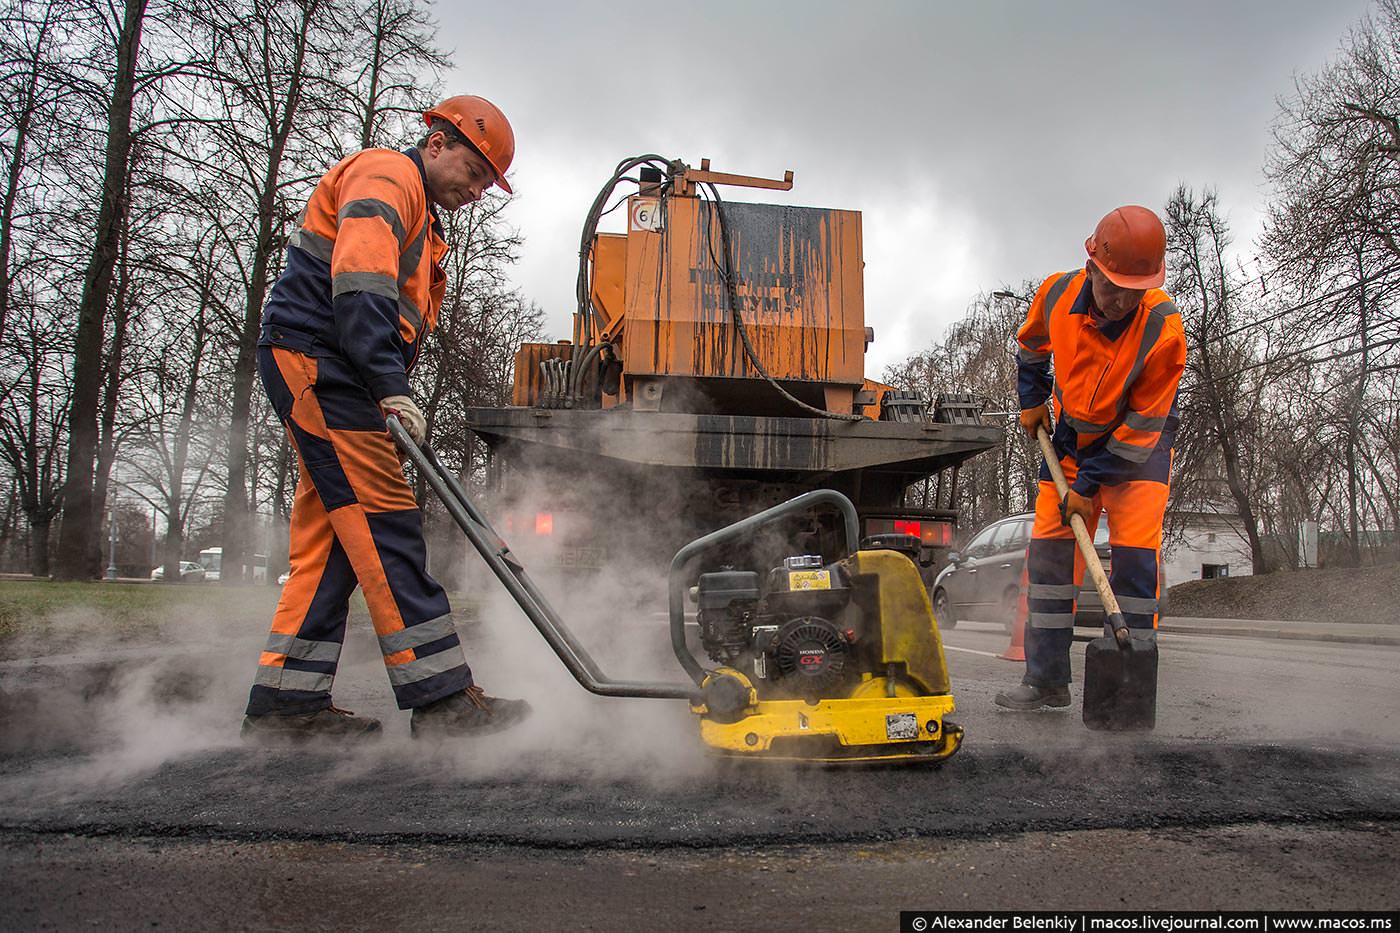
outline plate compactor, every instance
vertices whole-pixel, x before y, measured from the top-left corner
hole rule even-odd
[[[713,752],[734,758],[814,762],[938,762],[952,756],[961,746],[963,730],[947,717],[955,708],[938,628],[918,569],[906,555],[887,549],[859,549],[856,509],[844,495],[828,489],[808,492],[693,541],[674,555],[669,576],[669,623],[673,652],[691,683],[619,681],[606,676],[572,634],[504,542],[429,446],[416,445],[395,418],[388,418],[390,432],[484,560],[577,681],[590,692],[606,696],[685,699],[700,721],[700,737]],[[828,564],[817,555],[791,555],[778,566],[757,570],[724,568],[700,573],[694,587],[688,586],[694,568],[714,564],[714,554],[736,554],[763,529],[818,509],[835,510],[844,531],[844,558]],[[708,669],[691,653],[685,635],[686,595],[696,601],[701,645],[716,666]]]

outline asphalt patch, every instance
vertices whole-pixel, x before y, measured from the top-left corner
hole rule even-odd
[[[379,760],[347,759],[332,751],[280,751],[235,747],[171,761],[122,782],[74,780],[82,771],[71,758],[9,759],[0,775],[0,830],[261,840],[275,839],[488,844],[557,849],[807,844],[1089,829],[1400,819],[1400,754],[1271,746],[1184,747],[1151,744],[1040,755],[1004,749],[970,750],[941,766],[854,769],[726,764],[708,760],[693,776],[658,783],[643,776],[592,781],[542,777],[527,757],[484,779],[455,775],[450,761],[391,745]]]

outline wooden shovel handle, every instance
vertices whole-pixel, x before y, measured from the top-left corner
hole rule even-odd
[[[1099,559],[1091,537],[1081,517],[1077,514],[1070,514],[1070,525],[1085,561],[1086,567],[1099,594],[1109,624],[1119,645],[1124,647],[1128,645],[1130,636],[1119,606]],[[1060,499],[1063,500],[1069,491],[1069,487],[1050,438],[1043,426],[1036,426],[1037,438]]]

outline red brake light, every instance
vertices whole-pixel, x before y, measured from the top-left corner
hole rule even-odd
[[[898,534],[907,534],[922,538],[921,529],[921,522],[914,520],[902,520],[896,519],[894,522],[894,532]]]
[[[929,523],[925,528],[922,539],[925,544],[946,546],[952,543],[952,525],[946,522]]]
[[[553,518],[552,513],[544,512],[538,512],[535,517],[535,534],[545,536],[551,535],[553,531]]]

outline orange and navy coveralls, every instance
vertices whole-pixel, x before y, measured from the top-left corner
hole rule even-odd
[[[409,393],[408,375],[425,335],[433,329],[446,285],[440,262],[446,251],[439,220],[426,196],[423,166],[418,152],[369,149],[343,159],[320,180],[290,241],[285,270],[274,286],[263,314],[258,350],[259,375],[298,455],[300,473],[290,525],[290,576],[283,590],[249,698],[250,715],[312,712],[330,706],[332,684],[344,637],[349,598],[358,583],[363,590],[399,708],[419,707],[472,685],[472,676],[451,619],[444,589],[427,573],[421,516],[377,400]]]
[[[1112,588],[1134,637],[1155,638],[1158,603],[1158,567],[1174,437],[1179,418],[1175,400],[1186,357],[1186,343],[1178,309],[1162,289],[1148,289],[1135,312],[1116,323],[1100,317],[1093,306],[1092,291],[1085,269],[1051,276],[1040,286],[1018,335],[1018,391],[1021,410],[1032,408],[1054,396],[1056,419],[1053,444],[1072,490],[1094,501],[1095,518],[1086,524],[1092,537],[1101,511],[1108,513]],[[1075,603],[1085,568],[1070,528],[1062,524],[1059,497],[1046,465],[1042,463],[1028,563],[1028,625],[1025,641],[1027,664],[1025,684],[1043,687],[1068,685]]]

